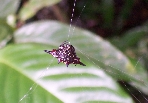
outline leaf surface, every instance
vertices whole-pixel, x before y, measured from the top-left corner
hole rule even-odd
[[[131,99],[118,85],[113,79],[100,69],[99,69],[92,65],[84,66],[77,65],[77,66],[70,65],[68,68],[62,64],[57,64],[57,60],[53,60],[53,57],[47,54],[43,51],[47,46],[39,44],[28,43],[24,44],[18,44],[10,45],[0,50],[0,86],[1,84],[0,93],[0,103],[57,103],[82,103],[95,101],[100,102],[116,102],[133,103]],[[85,63],[88,64],[88,62],[84,60]],[[48,47],[49,49],[53,49],[49,46]]]
[[[57,49],[60,44],[66,40],[70,41],[70,42],[76,49],[77,54],[83,59],[90,63],[87,65],[93,65],[97,67],[97,68],[101,68],[103,69],[109,74],[113,77],[119,80],[123,80],[136,83],[137,84],[141,84],[142,88],[138,88],[141,90],[146,93],[148,93],[147,88],[147,83],[148,77],[146,73],[146,70],[141,66],[137,66],[141,64],[131,62],[122,52],[117,49],[107,41],[102,39],[102,38],[86,30],[81,30],[83,29],[73,27],[69,28],[70,27],[66,25],[55,21],[39,21],[41,22],[37,22],[30,24],[29,24],[23,27],[15,33],[15,41],[18,43],[24,43],[33,42],[42,44],[46,44],[52,46],[53,46],[53,48],[48,50]],[[145,90],[141,89],[145,87]],[[138,87],[140,86],[135,86]]]

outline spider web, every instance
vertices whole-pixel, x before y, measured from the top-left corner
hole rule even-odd
[[[70,22],[69,29],[67,37],[67,40],[66,41],[70,44],[71,42],[71,38],[70,38],[73,34],[74,36],[75,27],[72,27],[72,24],[75,11],[75,8],[77,0],[74,0],[72,12]],[[118,71],[123,72],[121,73],[125,74],[126,77],[127,73],[126,73],[123,71],[119,69],[114,67],[111,65],[106,64],[100,60],[93,57],[87,54],[83,51],[77,48],[75,49],[78,51],[90,61],[96,66],[98,66],[96,67],[103,69],[100,66],[90,59],[91,58],[92,58],[97,61],[101,62],[103,64],[107,65],[112,68],[116,69]],[[29,94],[30,95],[35,91],[38,86],[38,84],[34,83],[30,88],[26,94],[22,97],[18,103],[22,103],[21,102],[26,100],[24,99],[28,99],[29,98]],[[127,90],[136,101],[137,103],[141,103],[143,102],[139,100],[136,95],[132,93],[132,91],[127,85],[124,81],[125,80],[121,80],[122,83]],[[50,62],[47,68],[42,72],[41,71],[39,78],[40,76],[39,80],[40,79],[44,76],[46,72],[50,67],[53,62],[54,58],[54,56],[52,60],[50,60]],[[141,95],[145,100],[146,101],[148,102],[148,100],[146,96],[137,88],[139,87],[134,86],[137,90],[139,95]],[[84,3],[83,9],[82,9],[80,14],[79,15],[77,20],[76,23],[76,25],[79,19],[80,19],[81,15],[87,6],[87,2],[85,5]],[[137,62],[134,68],[137,68],[137,66],[143,57],[142,55]],[[111,71],[105,70],[107,72],[111,72],[111,73],[119,76],[120,77],[120,75],[118,75],[118,74]],[[140,81],[144,81],[142,80],[141,80],[138,78],[136,78]],[[148,85],[144,84],[147,88],[148,86]],[[129,74],[128,75],[132,77],[133,76]],[[130,80],[132,81],[131,78]]]

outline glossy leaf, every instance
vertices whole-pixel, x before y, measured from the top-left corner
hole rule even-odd
[[[133,103],[131,99],[117,84],[112,78],[107,75],[101,70],[90,64],[84,67],[79,65],[75,66],[71,65],[67,68],[64,64],[57,64],[57,60],[53,60],[53,57],[43,52],[43,50],[47,48],[52,49],[52,47],[38,44],[30,44],[26,43],[24,44],[20,44],[10,45],[1,50],[0,51],[0,86],[1,84],[0,93],[0,103],[64,103],[79,103],[90,102],[95,101],[100,103],[101,102]],[[88,61],[83,60],[87,65]]]
[[[18,43],[22,43],[33,42],[55,46],[55,48],[59,48],[57,47],[64,41],[68,39],[71,43],[76,49],[76,50],[79,54],[83,54],[83,58],[89,62],[89,64],[92,64],[99,68],[103,68],[104,70],[115,78],[119,79],[120,80],[124,80],[128,81],[142,84],[146,89],[147,87],[145,83],[147,83],[147,76],[146,72],[142,67],[140,68],[135,67],[135,64],[131,63],[129,59],[121,52],[118,50],[108,42],[88,31],[76,28],[70,28],[70,32],[68,32],[69,30],[69,26],[67,26],[58,22],[52,21],[41,21],[34,23],[30,24],[23,27],[15,33],[15,41]],[[148,91],[144,91],[142,92],[146,92]]]

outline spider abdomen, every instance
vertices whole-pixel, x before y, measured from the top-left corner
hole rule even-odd
[[[80,58],[78,58],[75,52],[75,48],[71,45],[66,42],[65,42],[61,44],[57,50],[55,49],[51,50],[53,51],[43,50],[47,53],[50,54],[54,57],[58,59],[58,63],[62,62],[66,64],[68,68],[69,63],[70,64],[79,64],[85,66],[87,66],[81,62],[80,63]]]

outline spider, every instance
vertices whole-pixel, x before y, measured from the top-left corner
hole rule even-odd
[[[65,41],[59,46],[59,48],[58,49],[54,49],[51,51],[47,50],[43,50],[47,53],[50,54],[54,57],[58,59],[58,64],[61,62],[65,63],[68,68],[69,63],[70,64],[75,64],[76,67],[76,64],[81,64],[79,65],[87,66],[81,62],[80,63],[80,58],[77,57],[75,50],[75,48],[71,45]]]

